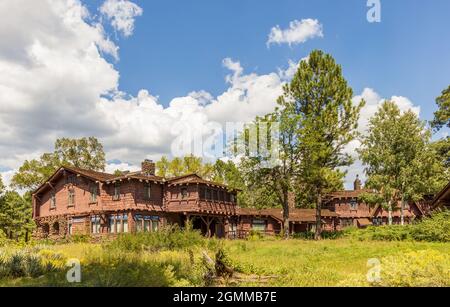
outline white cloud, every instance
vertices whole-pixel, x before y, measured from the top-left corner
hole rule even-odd
[[[323,37],[323,27],[317,19],[302,19],[301,21],[295,20],[290,22],[289,28],[285,29],[281,29],[279,25],[272,28],[270,33],[268,37],[267,46],[270,46],[272,44],[281,44],[286,43],[290,45],[294,44],[294,45],[306,42],[308,40],[317,37]]]
[[[106,0],[100,8],[100,12],[107,17],[110,21],[114,29],[120,32],[125,36],[129,36],[133,34],[135,18],[143,14],[143,9],[134,3],[130,1],[126,0]]]
[[[142,89],[135,98],[119,91],[119,73],[104,57],[105,52],[118,57],[118,47],[109,40],[101,25],[94,20],[79,0],[18,0],[0,3],[0,12],[4,18],[0,19],[0,35],[4,40],[0,47],[0,133],[0,168],[17,169],[25,159],[37,158],[41,153],[51,151],[56,137],[66,137],[97,136],[104,145],[109,160],[116,159],[136,165],[144,158],[156,159],[171,152],[171,144],[177,136],[176,128],[185,123],[195,134],[206,135],[211,132],[210,122],[247,121],[272,110],[285,82],[283,70],[267,74],[245,73],[240,63],[229,59],[223,61],[224,68],[231,70],[226,79],[228,88],[216,97],[203,90],[172,99],[167,107],[146,89]]]

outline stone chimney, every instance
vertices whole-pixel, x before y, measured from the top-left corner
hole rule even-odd
[[[154,176],[155,175],[156,167],[155,163],[151,160],[147,159],[141,163],[141,170],[142,174],[150,176]]]
[[[361,190],[362,186],[362,183],[360,179],[359,178],[359,174],[358,176],[357,174],[356,179],[354,182],[354,190],[357,191]]]
[[[295,193],[290,191],[289,193],[288,191],[288,199],[289,209],[291,210],[296,209],[296,198]]]

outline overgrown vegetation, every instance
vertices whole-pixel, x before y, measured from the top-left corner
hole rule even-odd
[[[319,241],[294,239],[287,241],[276,238],[254,238],[247,240],[225,241],[203,239],[197,232],[176,229],[167,229],[158,234],[149,233],[135,236],[121,236],[114,241],[97,244],[87,243],[73,243],[50,245],[21,246],[16,244],[0,247],[0,286],[193,286],[225,285],[240,286],[372,286],[385,285],[402,286],[419,285],[450,286],[448,275],[449,268],[450,243],[432,242],[402,242],[362,241],[345,238]],[[382,266],[382,275],[383,284],[369,284],[365,277],[368,271],[367,261],[372,258],[380,259]],[[71,258],[80,259],[82,283],[67,283],[66,274],[70,267],[66,267],[66,261]]]
[[[369,240],[392,241],[415,241],[438,242],[450,242],[450,211],[446,211],[444,212],[438,213],[429,218],[424,218],[421,222],[413,224],[401,226],[401,225],[382,226],[378,227],[371,226],[366,229],[347,229],[345,232],[345,236],[359,240]]]

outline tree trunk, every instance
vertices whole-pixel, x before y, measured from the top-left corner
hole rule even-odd
[[[25,242],[28,243],[29,239],[29,232],[30,231],[26,230],[25,235]]]
[[[388,207],[388,225],[392,225],[393,220],[392,215],[392,202],[389,202]]]
[[[321,232],[322,234],[321,215],[322,198],[321,193],[318,193],[317,199],[316,210],[316,223],[315,236],[315,240],[320,240],[322,239]]]

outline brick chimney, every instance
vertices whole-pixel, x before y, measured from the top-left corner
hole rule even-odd
[[[153,176],[155,175],[156,166],[154,162],[152,160],[146,159],[141,164],[141,171],[144,175]]]
[[[358,176],[357,174],[356,179],[354,182],[354,190],[357,191],[361,190],[362,184],[361,180],[359,178],[359,174]]]

